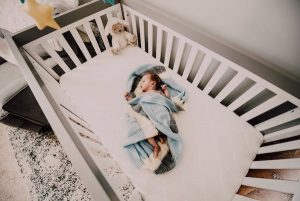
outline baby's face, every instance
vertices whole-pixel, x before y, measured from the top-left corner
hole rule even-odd
[[[139,86],[142,90],[144,92],[148,91],[154,88],[155,84],[155,83],[152,79],[151,81],[150,75],[147,75],[147,74],[143,76],[139,84]]]

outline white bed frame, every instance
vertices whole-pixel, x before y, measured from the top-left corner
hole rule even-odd
[[[36,39],[22,43],[18,42],[19,33],[14,36],[5,36],[19,63],[22,72],[62,145],[80,176],[95,200],[119,200],[114,188],[103,175],[101,169],[95,161],[95,159],[87,147],[91,144],[87,137],[97,139],[87,124],[67,99],[58,82],[59,76],[34,50],[35,45],[42,45],[65,73],[71,70],[52,47],[48,45],[47,40],[55,38],[59,41],[74,63],[79,67],[81,63],[61,33],[70,31],[87,60],[91,60],[91,55],[82,41],[76,27],[83,25],[97,54],[102,53],[91,29],[89,21],[95,20],[101,34],[106,49],[110,47],[108,39],[104,34],[105,20],[101,20],[101,16],[108,18],[115,16],[122,18],[122,13],[130,25],[129,31],[137,35],[140,48],[160,61],[177,73],[185,80],[194,86],[195,90],[201,90],[206,94],[211,96],[211,101],[217,101],[221,103],[227,96],[239,90],[239,86],[245,79],[250,80],[254,84],[240,95],[232,103],[223,105],[233,112],[265,90],[272,92],[274,96],[259,104],[240,116],[243,120],[248,121],[287,102],[293,103],[294,108],[253,126],[261,132],[271,128],[278,127],[276,131],[264,135],[264,143],[275,141],[298,136],[300,132],[300,125],[291,126],[287,128],[278,126],[300,118],[300,98],[295,96],[247,69],[172,29],[129,7],[129,5],[99,6],[98,11],[83,18],[70,23],[55,31],[48,31]],[[293,201],[300,201],[300,181],[292,181],[245,177],[241,185],[294,194]],[[252,162],[250,169],[300,169],[300,158]],[[300,149],[300,139],[261,147],[257,154],[262,154]],[[91,6],[103,4],[97,0],[79,8],[75,11]],[[253,200],[236,194],[233,201]],[[210,94],[215,87],[222,87],[215,96]],[[228,78],[228,72],[231,72],[231,79],[222,86],[218,86]],[[131,196],[131,200],[140,199],[137,192]],[[208,80],[207,84],[197,87],[204,79]],[[214,61],[220,64],[214,67]]]

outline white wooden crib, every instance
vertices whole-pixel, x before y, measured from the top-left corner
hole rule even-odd
[[[300,201],[300,181],[276,180],[250,177],[246,177],[248,169],[300,169],[300,158],[252,161],[258,155],[300,149],[300,141],[297,137],[300,132],[300,126],[297,121],[300,117],[300,99],[293,92],[300,90],[297,85],[288,92],[255,74],[248,69],[228,59],[174,30],[175,22],[169,26],[160,22],[158,15],[155,20],[132,8],[133,3],[110,6],[97,0],[80,7],[56,18],[63,28],[55,31],[49,29],[40,32],[34,27],[6,38],[18,61],[22,72],[68,156],[95,200],[205,200],[209,201],[218,200],[254,200],[235,194],[241,184],[242,185],[293,194],[293,201]],[[160,176],[141,173],[126,166],[122,153],[115,151],[117,145],[109,145],[112,139],[108,139],[104,124],[108,124],[112,120],[100,114],[110,115],[115,106],[97,107],[97,101],[113,105],[118,103],[113,100],[102,100],[103,91],[110,80],[122,83],[125,75],[136,66],[150,62],[164,65],[175,80],[186,88],[190,94],[186,114],[179,118],[178,123],[186,133],[196,132],[192,135],[186,134],[185,146],[188,151],[192,143],[199,144],[199,157],[194,164],[199,166],[191,170],[202,168],[200,172],[185,173],[180,171],[189,157],[189,151],[182,155],[181,167],[166,176]],[[104,29],[107,19],[113,16],[126,19],[130,25],[129,31],[138,36],[138,47],[130,47],[121,51],[120,55],[114,56],[109,51],[110,45],[109,40],[104,34]],[[48,39],[57,39],[73,63],[71,68],[48,43]],[[85,60],[79,59],[63,34],[67,32],[71,34]],[[90,40],[95,57],[83,42],[76,28],[83,26]],[[42,58],[35,50],[36,45],[41,45],[51,57],[51,62]],[[98,28],[102,41],[97,40],[90,26],[91,20]],[[163,183],[160,192],[146,185],[151,181]],[[180,184],[184,184],[181,189],[168,189],[165,185],[176,181]],[[107,174],[108,166],[116,170],[114,176]],[[105,78],[107,72],[116,73],[117,77]],[[97,151],[108,157],[97,157]],[[120,129],[115,128],[110,131],[118,133]],[[153,194],[164,194],[161,198]],[[112,91],[120,90],[112,86]],[[119,96],[111,95],[112,99]],[[272,141],[278,143],[269,145]]]

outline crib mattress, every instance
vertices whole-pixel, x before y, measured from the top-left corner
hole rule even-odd
[[[124,119],[125,109],[124,90],[127,77],[132,70],[142,64],[153,63],[162,64],[137,47],[128,47],[115,57],[109,50],[95,57],[81,66],[63,75],[60,80],[61,85],[73,103],[91,126],[94,132],[99,135],[104,145],[108,148],[123,170],[129,177],[135,186],[145,196],[146,200],[163,201],[196,201],[200,200],[211,201],[230,201],[238,189],[252,162],[262,141],[262,137],[260,133],[233,113],[213,99],[184,80],[170,70],[170,73],[175,81],[186,89],[189,94],[189,98],[187,102],[187,110],[175,115],[184,146],[183,152],[177,165],[174,169],[167,173],[159,175],[137,169],[130,161],[123,146],[127,133],[127,127]]]

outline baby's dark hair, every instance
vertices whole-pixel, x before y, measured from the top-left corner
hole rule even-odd
[[[149,75],[151,80],[155,82],[156,84],[155,83],[156,87],[156,91],[158,89],[160,89],[162,83],[161,79],[158,74],[152,72],[149,72],[145,73],[145,75]]]

